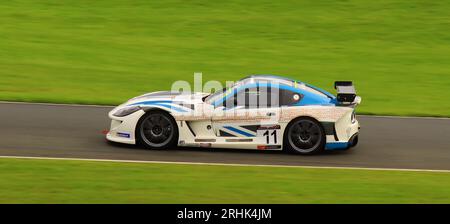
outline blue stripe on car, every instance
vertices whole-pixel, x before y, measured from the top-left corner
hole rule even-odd
[[[348,147],[349,143],[347,142],[335,142],[331,143],[326,143],[325,148],[327,150],[345,149]]]
[[[151,105],[157,103],[171,103],[174,101],[165,100],[161,100],[163,101],[144,101],[131,104],[128,106],[135,105]]]
[[[327,91],[322,89],[309,84],[304,84],[307,86],[326,95],[331,98],[335,98],[335,96]]]
[[[167,108],[178,112],[187,112],[186,110],[179,108],[172,104],[171,105],[172,101],[145,101],[141,102],[135,103],[129,105],[129,106],[134,105],[148,105],[159,106]]]
[[[251,134],[235,128],[230,126],[225,126],[223,127],[231,131],[238,133],[247,137],[255,137],[255,135]]]

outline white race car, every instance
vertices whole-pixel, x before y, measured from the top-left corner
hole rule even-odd
[[[112,121],[110,130],[107,135],[107,139],[114,142],[130,144],[139,144],[151,149],[164,149],[176,146],[224,148],[232,148],[266,150],[280,150],[285,149],[291,152],[302,154],[312,154],[326,150],[347,149],[355,146],[358,142],[359,124],[355,116],[355,108],[361,101],[354,88],[352,82],[346,81],[336,81],[337,97],[323,90],[299,81],[271,75],[253,75],[238,81],[234,85],[212,94],[202,93],[170,92],[155,92],[136,97],[112,110],[109,114]]]

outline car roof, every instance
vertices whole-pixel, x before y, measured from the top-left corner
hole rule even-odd
[[[302,82],[292,79],[280,76],[275,75],[261,74],[262,75],[256,74],[258,75],[251,75],[244,78],[238,81],[241,82],[245,83],[252,82],[259,82],[259,81],[280,83],[289,85],[293,85],[296,83],[302,83]]]
[[[308,87],[307,91],[319,93],[323,94],[330,98],[331,98],[335,97],[330,93],[322,89],[316,87],[312,85],[307,84],[303,82],[299,81],[289,78],[276,75],[266,74],[254,74],[256,75],[251,75],[244,78],[238,81],[238,85],[240,84],[244,84],[262,82],[274,83],[281,84],[294,87],[297,88],[297,86],[301,86]]]

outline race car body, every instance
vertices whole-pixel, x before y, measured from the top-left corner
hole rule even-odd
[[[336,82],[337,97],[325,91],[299,81],[271,75],[253,75],[238,81],[234,85],[212,94],[202,93],[170,92],[158,92],[146,94],[132,99],[112,110],[109,114],[112,121],[110,130],[106,138],[111,141],[130,144],[140,144],[152,149],[161,149],[176,146],[253,149],[266,150],[279,150],[286,149],[292,152],[303,154],[312,154],[324,150],[347,149],[356,145],[358,141],[359,124],[355,116],[355,107],[361,102],[361,98],[357,96],[352,82]]]

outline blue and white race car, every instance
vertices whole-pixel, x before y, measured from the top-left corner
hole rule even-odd
[[[231,86],[215,93],[155,92],[136,97],[112,110],[108,115],[112,120],[111,127],[106,139],[110,141],[129,144],[139,144],[151,149],[165,149],[176,146],[249,149],[264,150],[285,150],[300,154],[312,154],[327,150],[347,149],[355,146],[358,142],[359,124],[355,116],[355,108],[361,101],[350,81],[335,81],[337,96],[305,83],[283,77],[268,75],[254,75],[243,79]]]

